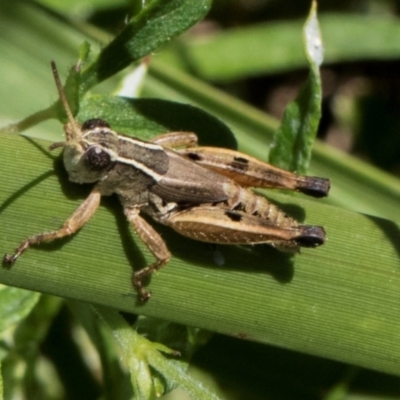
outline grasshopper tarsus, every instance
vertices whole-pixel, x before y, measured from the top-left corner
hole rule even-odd
[[[140,302],[144,303],[148,301],[151,297],[151,293],[145,288],[143,283],[144,279],[152,275],[156,271],[162,268],[169,260],[169,258],[165,259],[159,259],[154,263],[140,270],[133,273],[132,278],[132,282],[133,286],[137,292],[139,297]]]
[[[9,255],[5,254],[3,258],[3,265],[10,267],[15,264],[15,263],[21,254],[27,250],[30,246],[33,238],[29,238],[23,242],[16,250],[14,254]],[[35,236],[39,236],[41,235],[37,235]]]
[[[150,298],[151,296],[151,292],[146,289],[143,285],[143,276],[138,274],[139,271],[132,274],[132,284],[134,288],[138,294],[139,302],[143,303],[147,302]]]
[[[18,257],[19,256],[15,254],[11,255],[5,254],[3,258],[3,265],[7,267],[11,267],[16,261]]]

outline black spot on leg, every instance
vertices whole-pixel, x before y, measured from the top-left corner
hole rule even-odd
[[[249,162],[250,161],[242,157],[234,157],[234,161],[239,162],[244,164],[248,164]]]
[[[249,160],[246,159],[242,157],[234,157],[233,161],[230,164],[231,167],[236,170],[246,171],[248,168]]]
[[[201,161],[202,159],[202,158],[199,154],[190,152],[191,153],[187,153],[187,157],[192,160],[195,161]]]
[[[240,222],[242,218],[242,215],[239,213],[232,211],[225,211],[225,215],[231,219],[231,220],[236,222]]]

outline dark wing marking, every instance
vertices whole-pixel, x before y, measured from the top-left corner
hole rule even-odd
[[[152,186],[149,190],[168,202],[189,203],[193,203],[197,204],[204,203],[213,203],[227,200],[229,196],[224,188],[224,185],[233,183],[230,179],[207,169],[171,150],[165,149],[168,155],[169,161],[168,171],[163,175],[162,179]]]

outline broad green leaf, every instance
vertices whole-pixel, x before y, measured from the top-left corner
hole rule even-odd
[[[97,95],[89,98],[81,103],[81,110],[77,117],[82,122],[91,118],[100,118],[107,121],[114,129],[121,133],[134,135],[146,140],[152,139],[155,135],[173,131],[181,131],[196,132],[202,139],[202,144],[216,144],[222,147],[235,148],[237,144],[232,132],[228,127],[216,118],[201,109],[186,104],[182,104],[165,100],[140,98],[136,99]]]
[[[309,75],[307,80],[300,89],[297,98],[288,104],[285,110],[280,127],[276,131],[269,156],[269,161],[274,165],[301,174],[306,174],[310,163],[312,148],[317,132],[321,114],[322,90],[319,70],[323,57],[322,41],[316,11],[316,2],[314,1],[309,15],[303,30],[304,46],[305,52],[309,65]]]
[[[169,41],[175,36],[183,32],[200,20],[207,14],[211,5],[211,0],[153,0],[145,3],[145,7],[140,14],[134,17],[125,27],[100,53],[96,60],[83,71],[81,81],[81,93],[85,93],[89,89],[100,82],[115,74],[133,62],[147,55]]]

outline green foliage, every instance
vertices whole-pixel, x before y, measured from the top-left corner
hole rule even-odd
[[[77,398],[68,392],[73,385],[61,380],[55,368],[72,362],[73,351],[60,361],[50,361],[41,353],[41,345],[49,340],[52,321],[57,326],[63,300],[27,292],[14,286],[71,299],[66,303],[74,318],[68,317],[69,337],[60,341],[63,347],[74,342],[85,357],[99,356],[98,364],[74,363],[77,374],[86,378],[82,397],[127,398],[151,398],[178,385],[197,398],[214,398],[212,394],[183,372],[195,349],[208,340],[204,331],[188,331],[179,323],[254,341],[255,351],[248,356],[251,343],[233,342],[234,351],[212,349],[221,358],[207,364],[207,369],[228,369],[236,367],[230,360],[241,346],[247,360],[236,380],[228,376],[229,388],[234,385],[248,397],[249,389],[258,393],[253,398],[267,398],[262,385],[266,378],[273,388],[281,360],[268,364],[266,354],[277,350],[262,343],[322,357],[326,363],[335,360],[398,375],[398,314],[400,307],[398,292],[399,227],[396,222],[400,193],[399,180],[317,142],[310,173],[331,178],[333,187],[329,202],[306,200],[302,197],[268,193],[269,197],[297,218],[326,228],[329,241],[322,247],[291,258],[264,247],[212,247],[183,238],[162,227],[158,227],[174,256],[168,266],[148,282],[154,296],[146,306],[138,306],[130,281],[132,270],[143,267],[153,258],[130,231],[117,202],[106,198],[94,219],[71,239],[29,250],[12,269],[0,268],[0,282],[9,285],[0,291],[0,323],[3,330],[0,355],[6,400],[16,394],[45,399]],[[111,88],[117,85],[111,76],[129,64],[154,51],[206,14],[209,1],[148,1],[148,8],[131,19],[121,33],[86,64],[88,45],[81,47],[77,69],[72,68],[66,86],[73,106],[79,106],[78,120],[94,117],[105,118],[117,129],[146,139],[165,130],[192,130],[198,133],[202,143],[238,148],[264,160],[277,126],[277,121],[187,75],[164,61],[161,53],[156,53],[143,87],[143,94],[153,99],[127,99],[101,95],[89,95],[88,90],[107,78]],[[1,3],[0,20],[4,34],[0,39],[2,54],[0,73],[7,78],[0,83],[1,94],[5,99],[3,113],[9,118],[19,118],[39,108],[45,109],[12,126],[14,132],[31,128],[25,133],[41,140],[1,134],[0,210],[3,229],[0,251],[9,252],[28,235],[60,226],[87,194],[87,189],[68,182],[58,157],[50,155],[46,149],[50,142],[62,140],[61,124],[36,124],[59,115],[61,109],[58,104],[45,108],[56,96],[48,63],[52,58],[58,63],[61,77],[77,57],[79,46],[88,39],[93,53],[98,46],[89,38],[29,3]],[[220,44],[221,35],[216,35],[214,44],[207,38],[208,49],[222,47],[191,64],[197,72],[207,63],[216,79],[259,71],[259,57],[250,58],[249,54],[259,54],[247,44],[248,53]],[[289,34],[297,40],[279,44],[295,57],[285,59],[287,69],[301,65],[300,23],[290,22]],[[315,134],[320,86],[314,69],[313,121],[308,130]],[[122,310],[165,321],[140,319],[133,328],[114,310]],[[294,153],[305,149],[307,153],[293,168],[305,170],[310,149],[310,134]],[[285,398],[300,396],[298,386],[282,375]],[[247,70],[238,68],[222,51],[236,56],[246,55]],[[349,59],[349,41],[335,53],[336,60]],[[330,46],[336,34],[333,29],[325,40],[328,60],[334,60]],[[189,46],[187,56],[199,51],[201,45],[186,37]],[[376,45],[374,54],[385,54],[390,44]],[[305,90],[296,104],[303,104],[310,99]],[[136,329],[162,344],[153,343],[138,335]],[[281,36],[282,24],[267,28]],[[243,45],[233,31],[231,45]],[[381,37],[366,26],[362,34]],[[30,51],[33,42],[40,44],[33,55]],[[337,27],[340,20],[323,17]],[[258,39],[265,43],[264,30],[260,30]],[[181,350],[181,359],[168,349]],[[218,384],[207,382],[216,394]],[[362,211],[385,219],[363,215],[355,211]],[[82,325],[91,340],[82,337]],[[89,26],[79,25],[85,32],[92,32]],[[288,114],[286,124],[297,122]],[[95,380],[101,367],[103,380]],[[273,58],[267,51],[260,59]],[[271,398],[277,398],[275,391],[270,389]],[[216,265],[223,258],[224,266]],[[250,388],[248,382],[258,383]]]
[[[172,43],[168,50],[160,54],[160,59],[184,69],[195,71],[197,76],[215,82],[224,83],[247,77],[281,73],[307,67],[307,61],[304,54],[300,32],[304,23],[304,15],[296,19],[287,19],[276,21],[263,22],[221,30],[209,35],[186,37],[177,44]],[[319,18],[325,48],[324,59],[327,65],[342,62],[352,62],[366,60],[377,60],[388,61],[398,59],[399,55],[400,28],[396,18],[389,18],[383,14],[373,14],[345,12],[327,12],[319,14]],[[324,6],[324,2],[319,2],[320,9]]]
[[[132,63],[149,54],[176,36],[189,28],[205,16],[211,5],[211,0],[153,0],[146,2],[145,8],[127,24],[124,28],[99,54],[93,63],[84,69],[81,78],[81,94],[85,92],[95,85],[115,74]]]
[[[170,131],[182,131],[195,132],[202,137],[202,144],[210,144],[233,148],[237,146],[236,141],[230,129],[218,119],[196,107],[185,104],[158,99],[137,99],[96,95],[89,98],[81,103],[82,110],[76,118],[81,121],[96,117],[107,121],[116,131],[142,138],[148,140],[157,135]]]
[[[322,41],[316,13],[316,2],[313,2],[313,6],[303,30],[304,44],[306,56],[309,64],[309,75],[307,80],[300,89],[297,98],[287,105],[280,127],[276,131],[269,156],[269,161],[274,165],[301,174],[306,174],[309,168],[313,144],[316,136],[321,115],[322,87],[319,68],[322,63],[323,52]]]
[[[32,292],[12,287],[0,286],[0,333],[24,320],[36,304],[39,298],[39,293]]]

